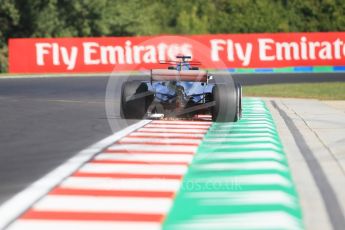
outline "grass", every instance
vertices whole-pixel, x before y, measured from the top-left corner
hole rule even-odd
[[[243,92],[244,96],[267,97],[280,97],[303,98],[311,98],[323,100],[345,100],[345,82],[334,82],[328,83],[307,83],[285,84],[273,84],[269,85],[247,86],[243,86]]]

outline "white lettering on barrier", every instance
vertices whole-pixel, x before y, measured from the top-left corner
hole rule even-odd
[[[36,50],[36,61],[37,65],[42,66],[44,66],[45,65],[44,56],[49,54],[48,47],[49,49],[51,48],[51,44],[47,43],[37,43],[35,44]]]
[[[210,39],[211,49],[211,57],[212,61],[216,62],[220,61],[219,52],[224,50],[224,47],[220,45],[226,45],[226,44],[225,40],[221,39],[212,39],[211,41]],[[228,52],[229,54],[229,49]]]
[[[145,47],[140,45],[132,47],[134,55],[133,54],[134,58],[134,63],[136,64],[140,64],[141,62],[141,51],[142,53],[145,49]]]
[[[53,61],[53,65],[57,65],[56,66],[60,65],[59,52],[59,45],[56,43],[52,43],[52,47]]]
[[[334,50],[334,55],[335,59],[341,59],[341,46],[345,44],[338,38],[338,39],[333,42]],[[345,46],[344,47],[345,49]]]
[[[179,45],[177,44],[172,44],[169,46],[168,47],[167,55],[169,60],[175,60],[176,56],[180,54],[180,52]]]
[[[76,62],[77,58],[78,48],[76,47],[72,47],[71,49],[71,53],[69,56],[67,48],[63,47],[61,47],[60,50],[61,50],[62,58],[64,63],[67,64],[67,69],[69,70],[73,70],[75,67]]]
[[[161,43],[156,46],[154,45],[132,45],[131,41],[125,41],[125,46],[118,45],[112,46],[103,46],[96,42],[83,42],[84,56],[84,65],[100,65],[98,64],[106,65],[127,64],[156,63],[160,60],[164,61],[168,57],[169,60],[175,60],[177,54],[181,54],[193,56],[192,53],[192,45],[187,43],[181,44],[172,44],[168,45],[164,43]]]
[[[210,39],[211,49],[211,59],[216,62],[220,61],[220,57],[219,53],[225,50],[223,46],[226,46],[227,56],[228,61],[233,62],[234,62],[236,58],[242,62],[242,66],[248,66],[250,63],[252,55],[253,47],[254,46],[250,43],[246,43],[244,48],[241,43],[238,43],[234,42],[230,39],[225,40],[221,39],[212,39],[211,41]]]
[[[319,59],[324,60],[329,60],[338,59],[344,58],[345,54],[345,44],[341,39],[337,38],[334,42],[324,41],[320,42],[318,41],[308,41],[306,37],[302,36],[299,42],[277,42],[272,39],[268,38],[258,38],[259,53],[259,57],[260,61],[272,61],[276,60],[280,61],[301,60],[315,60]],[[343,49],[343,53],[342,55],[341,49]],[[271,55],[268,54],[269,51]]]
[[[287,43],[289,42],[283,42],[279,43],[276,43],[276,59],[279,60],[300,60],[299,47],[299,45],[295,42]],[[293,55],[293,59],[292,57]]]
[[[332,54],[332,50],[331,43],[324,41],[325,42],[321,42],[321,48],[319,52],[319,55],[320,59],[326,60],[325,59],[331,60],[333,59]]]
[[[68,70],[73,70],[75,67],[76,62],[78,53],[78,48],[76,47],[71,47],[71,49],[70,54],[66,47],[61,46],[60,47],[58,43],[37,43],[35,44],[36,50],[36,64],[39,66],[44,66],[46,62],[44,57],[50,54],[52,55],[52,64],[56,66],[60,65],[60,52],[61,54],[62,62],[66,65]]]
[[[309,56],[311,60],[316,60],[316,52],[315,52],[317,47],[320,47],[320,42],[310,42],[308,46],[310,51],[309,52]]]
[[[306,41],[307,41],[306,37],[303,36],[301,39],[301,52],[300,56],[301,54],[301,59],[304,60],[308,60],[307,50],[307,46]]]
[[[100,46],[101,60],[101,64],[125,64],[124,52],[125,52],[124,48],[120,46]]]
[[[275,60],[275,57],[273,56],[268,56],[267,51],[272,50],[272,47],[268,44],[274,44],[274,40],[273,39],[269,39],[265,38],[266,39],[258,39],[259,47],[259,59],[262,61],[271,61]]]
[[[210,57],[213,62],[218,62],[222,60],[230,62],[240,62],[243,67],[251,66],[251,61],[256,58],[261,62],[287,61],[330,60],[342,60],[345,56],[345,42],[339,38],[332,40],[322,41],[308,40],[306,36],[301,36],[299,40],[290,41],[277,41],[269,37],[261,37],[256,40],[257,44],[246,42],[236,42],[231,39],[210,39]],[[147,44],[133,45],[130,40],[126,40],[124,44],[118,45],[104,45],[98,42],[82,42],[83,55],[79,60],[80,63],[86,65],[120,65],[157,63],[166,59],[173,60],[177,54],[191,55],[193,58],[193,48],[198,49],[188,43],[176,44],[178,43],[168,44],[163,42],[156,44]],[[35,42],[36,54],[36,62],[37,66],[44,66],[50,64],[56,66],[65,65],[67,70],[75,70],[78,57],[78,46],[67,47],[55,42]],[[253,51],[258,52],[253,55]]]
[[[128,64],[133,64],[132,59],[133,59],[132,56],[131,47],[131,43],[128,39],[125,43],[125,50],[126,54],[125,56],[127,65]]]
[[[242,44],[237,43],[236,45],[235,43],[235,48],[237,52],[238,58],[242,61],[242,65],[244,66],[248,66],[250,64],[252,53],[253,45],[250,43],[246,43],[246,47],[244,51],[241,45]]]
[[[148,46],[146,46],[145,52],[143,56],[143,62],[146,63],[157,63],[156,54],[156,50],[154,46],[150,45]]]
[[[100,60],[98,59],[92,59],[92,54],[93,54],[97,53],[97,49],[95,48],[99,48],[99,44],[95,42],[85,42],[83,43],[84,53],[84,64],[87,65],[96,65],[100,64]]]
[[[165,54],[168,46],[166,46],[168,45],[164,43],[160,43],[158,46],[158,54],[159,60],[163,60],[161,61],[165,60]]]

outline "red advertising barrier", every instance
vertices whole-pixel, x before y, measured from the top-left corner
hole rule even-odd
[[[33,73],[106,72],[158,68],[161,61],[174,59],[177,54],[191,55],[194,60],[201,61],[204,68],[263,68],[305,66],[345,66],[345,32],[331,32],[327,33],[288,33],[266,34],[232,34],[210,35],[180,36],[121,37],[81,38],[58,38],[50,39],[39,38],[9,39],[9,72],[14,73]]]

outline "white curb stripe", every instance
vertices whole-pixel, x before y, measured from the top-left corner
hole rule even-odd
[[[60,186],[63,188],[83,189],[100,190],[115,190],[152,191],[158,191],[175,192],[180,188],[181,180],[169,179],[116,179],[110,178],[76,177],[68,177]]]
[[[208,131],[205,129],[195,129],[197,130],[189,129],[178,129],[160,128],[141,128],[137,131],[140,132],[154,132],[171,133],[193,133],[204,134]]]
[[[150,163],[151,162],[184,162],[189,163],[193,160],[193,155],[183,154],[145,154],[135,153],[127,154],[129,153],[121,154],[112,154],[105,153],[98,155],[94,158],[97,160],[113,160],[134,161],[142,161]]]
[[[187,146],[165,145],[158,145],[150,146],[146,145],[128,144],[124,144],[118,145],[116,144],[111,146],[107,149],[112,150],[116,150],[131,151],[129,150],[136,151],[142,151],[161,152],[192,152],[194,153],[196,151],[197,147],[191,146],[185,145]]]
[[[196,125],[211,125],[212,123],[213,122],[203,121],[189,121],[185,120],[187,121],[174,120],[176,121],[172,120],[173,121],[165,120],[154,120],[156,121],[152,121],[151,124],[174,124],[189,125],[187,124]]]
[[[125,137],[120,140],[121,143],[148,143],[167,144],[196,144],[196,145],[200,144],[201,140],[189,139],[178,138],[174,139],[163,138],[141,138],[129,137]]]
[[[174,175],[184,175],[189,167],[185,165],[173,165],[147,164],[115,164],[109,163],[105,164],[101,163],[86,163],[78,172],[93,173],[120,173],[129,174],[133,173],[138,174],[155,174],[159,175],[163,174]]]
[[[133,197],[129,198],[123,197],[104,197],[82,196],[70,196],[48,195],[36,204],[33,206],[33,210],[40,211],[67,211],[80,212],[102,212],[125,213],[134,213],[157,214],[164,214],[168,212],[172,204],[172,200],[165,198],[141,198]]]
[[[146,128],[156,128],[173,129],[200,129],[204,130],[205,129],[207,130],[209,127],[209,125],[198,125],[180,124],[181,125],[175,124],[149,124],[144,127]]]

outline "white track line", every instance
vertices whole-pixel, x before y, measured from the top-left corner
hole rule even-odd
[[[0,229],[5,228],[9,223],[15,219],[39,199],[45,195],[65,178],[69,176],[74,172],[82,165],[87,162],[91,159],[98,153],[108,146],[112,144],[116,141],[126,136],[130,133],[142,127],[151,122],[150,120],[143,120],[128,127],[98,142],[83,150],[49,173],[38,180],[6,202],[0,207]]]
[[[78,221],[74,220],[72,221],[64,220],[66,221],[60,220],[59,221],[53,220],[29,220],[19,220],[11,226],[11,230],[27,230],[31,229],[36,230],[48,230],[46,229],[53,230],[93,230],[97,229],[108,230],[136,230],[140,229],[149,230],[161,230],[161,223],[143,222],[136,222],[114,221]]]

